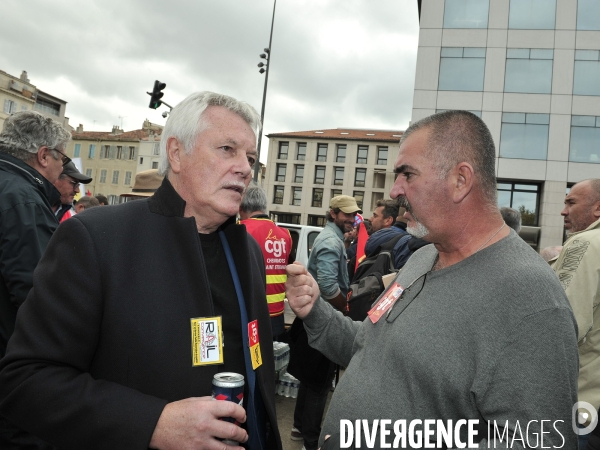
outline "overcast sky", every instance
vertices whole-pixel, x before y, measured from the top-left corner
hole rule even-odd
[[[265,77],[258,72],[259,55],[268,44],[274,0],[118,0],[3,0],[0,21],[0,69],[17,77],[26,69],[31,83],[43,91],[67,101],[67,115],[73,128],[82,123],[85,130],[106,131],[121,123],[125,130],[139,129],[146,118],[155,123],[165,124],[161,114],[164,106],[155,111],[148,108],[149,96],[155,78],[166,83],[164,100],[173,106],[193,91],[209,90],[227,94],[250,103],[260,112]],[[418,39],[417,0],[278,0],[276,10],[263,134],[343,127],[404,130],[410,120]],[[261,160],[265,161],[266,154],[263,150]]]

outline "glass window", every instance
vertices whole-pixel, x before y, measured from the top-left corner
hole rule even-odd
[[[388,151],[388,147],[378,147],[377,150],[377,164],[380,165],[387,165]]]
[[[126,171],[125,174],[124,184],[126,185],[130,185],[131,183],[132,172],[130,171]]]
[[[86,176],[91,178],[92,176],[92,170],[93,169],[89,168],[87,169],[86,170]]]
[[[342,195],[342,190],[337,189],[333,189],[332,191],[331,189],[331,198],[333,198],[337,196]]]
[[[136,148],[137,147],[131,146],[129,148],[129,160],[135,160],[136,156],[135,152]]]
[[[314,188],[313,191],[311,206],[314,207],[322,207],[323,192],[323,188]]]
[[[287,160],[288,158],[289,142],[279,142],[279,144],[278,159]]]
[[[528,226],[538,226],[538,211],[539,185],[530,184],[499,182],[497,186],[498,198],[498,207],[511,207],[521,212],[522,224]]]
[[[117,170],[115,170],[113,171],[112,184],[118,184],[119,180],[119,171]]]
[[[156,142],[153,147],[153,155],[156,156],[160,155],[160,143]]]
[[[569,161],[577,162],[596,163],[600,163],[600,116],[572,116]]]
[[[295,171],[294,182],[297,183],[302,183],[303,181],[304,169],[304,165],[296,165],[295,167]]]
[[[152,169],[158,169],[158,162],[152,162]]]
[[[326,220],[325,216],[309,215],[308,216],[307,224],[310,226],[323,227],[325,226],[327,221]],[[314,241],[314,237],[317,237],[315,236],[317,235],[313,236],[313,243]],[[312,248],[312,244],[311,242],[311,247],[309,248]]]
[[[124,154],[123,147],[121,146],[117,146],[117,154],[116,158],[119,159],[124,159]]]
[[[368,151],[368,146],[364,146],[360,145],[358,146],[357,155],[357,160],[356,162],[360,164],[365,164],[367,163]]]
[[[107,171],[106,169],[102,169],[100,173],[100,178],[99,182],[101,183],[105,183],[106,181]]]
[[[317,149],[317,161],[321,161],[323,162],[327,161],[327,151],[328,145],[326,144],[318,144]]]
[[[334,160],[338,163],[345,163],[347,146],[344,144],[339,144],[337,145],[336,156],[336,160]]]
[[[298,224],[299,225],[300,223],[301,215],[299,214],[283,213],[273,214],[274,221],[282,223]]]
[[[489,0],[446,0],[444,11],[444,28],[487,28],[488,24],[488,20]]]
[[[293,187],[292,190],[292,199],[291,204],[296,206],[300,206],[301,204],[302,188],[300,187]]]
[[[364,195],[364,191],[353,191],[353,196],[355,199],[358,206],[362,209],[363,207]]]
[[[577,30],[600,30],[600,1],[596,0],[578,0],[577,5]]]
[[[504,158],[512,158],[544,160],[547,158],[549,114],[502,113],[502,122],[500,146],[500,156]]]
[[[573,93],[575,95],[600,95],[600,50],[575,50],[575,57]]]
[[[509,28],[514,29],[555,29],[556,0],[510,0],[509,21]]]
[[[357,168],[355,174],[355,181],[354,185],[358,187],[363,187],[365,186],[366,174],[366,168]]]
[[[334,185],[343,185],[344,177],[344,168],[342,167],[335,167],[334,170]]]
[[[284,188],[284,186],[275,186],[274,193],[273,203],[276,204],[283,204]]]
[[[277,164],[276,167],[276,172],[275,181],[284,182],[285,180],[286,174],[287,164]]]
[[[81,148],[81,144],[75,144],[74,149],[74,158],[76,158],[80,157]]]
[[[314,184],[324,184],[325,174],[325,166],[316,166],[315,169],[315,173]]]
[[[305,160],[306,158],[306,148],[307,144],[305,143],[298,143],[297,146],[296,160]]]
[[[439,81],[439,90],[472,91],[483,91],[486,48],[441,47],[441,55]]]
[[[527,93],[551,93],[553,57],[553,49],[507,49],[506,71],[504,92]]]
[[[90,144],[89,147],[88,158],[93,159],[95,155],[95,151],[96,145],[94,144]]]

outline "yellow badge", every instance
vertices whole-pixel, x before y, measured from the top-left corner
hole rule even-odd
[[[214,364],[223,364],[223,338],[222,333],[221,316],[216,317],[202,318],[191,318],[192,366],[200,366]]]
[[[248,324],[248,338],[251,359],[253,370],[256,370],[262,363],[262,356],[261,356],[259,339],[258,330],[258,324],[256,319]]]

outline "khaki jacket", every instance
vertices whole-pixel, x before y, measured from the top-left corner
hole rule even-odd
[[[592,404],[596,410],[600,407],[600,310],[598,306],[600,302],[600,220],[597,220],[584,230],[573,234],[566,241],[560,254],[553,267],[560,281],[571,304],[578,326],[578,343],[580,358],[579,391],[579,401],[585,401]]]

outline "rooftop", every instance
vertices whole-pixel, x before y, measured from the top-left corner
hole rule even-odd
[[[270,138],[296,138],[319,139],[330,139],[372,141],[398,142],[404,131],[390,130],[375,130],[365,129],[343,128],[337,128],[335,129],[314,130],[294,132],[272,133],[266,136]]]

